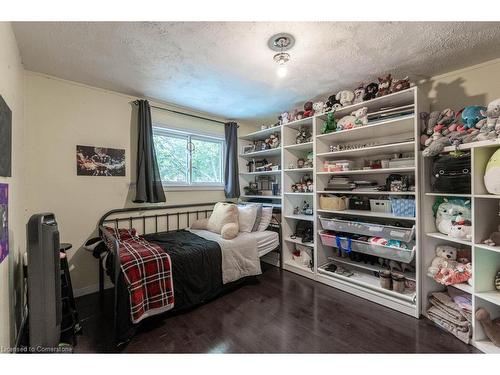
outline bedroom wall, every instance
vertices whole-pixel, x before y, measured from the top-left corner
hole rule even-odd
[[[0,177],[0,183],[7,183],[9,187],[9,232],[10,254],[0,265],[0,354],[2,349],[13,345],[21,319],[22,294],[21,289],[21,269],[20,256],[25,247],[25,211],[24,188],[25,174],[24,167],[25,155],[23,151],[24,143],[24,127],[23,108],[24,104],[23,69],[19,53],[10,23],[0,22],[0,93],[12,112],[12,177]]]
[[[45,211],[54,212],[57,217],[62,241],[71,243],[75,246],[71,253],[70,263],[74,268],[72,272],[73,285],[79,294],[97,290],[97,261],[81,247],[86,240],[96,235],[96,222],[109,209],[133,206],[134,189],[129,184],[135,180],[136,119],[131,102],[137,98],[31,72],[26,72],[26,120],[29,130],[27,151],[29,160],[28,170],[30,177],[28,186],[30,214]],[[75,148],[76,144],[97,145],[126,149],[126,177],[99,178],[76,175]],[[153,109],[153,121],[167,125],[223,135],[223,126],[202,121]],[[225,199],[222,189],[201,191],[167,191],[167,204],[198,203]],[[241,123],[240,135],[257,128]]]
[[[419,88],[426,92],[431,101],[431,110],[441,110],[446,108],[450,108],[458,110],[467,105],[486,105],[491,101],[500,97],[500,85],[497,78],[500,77],[500,58],[482,63],[433,77],[431,79],[420,82]]]

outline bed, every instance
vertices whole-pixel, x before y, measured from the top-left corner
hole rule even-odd
[[[281,230],[277,216],[278,212],[273,211],[273,220],[267,229],[261,232],[241,233],[234,240],[224,240],[217,234],[203,230],[190,229],[191,223],[195,220],[209,217],[215,203],[204,204],[138,207],[108,211],[99,221],[99,232],[106,245],[99,258],[99,287],[101,303],[104,304],[104,281],[106,273],[114,285],[113,318],[115,340],[117,344],[126,342],[133,336],[140,323],[151,316],[160,315],[165,316],[192,308],[235,288],[261,272],[259,258],[273,251],[280,251],[280,236]],[[144,242],[148,247],[154,246],[153,250],[170,266],[169,270],[172,296],[163,294],[164,303],[145,312],[135,315],[138,304],[134,303],[130,278],[124,263],[123,252],[129,247],[128,240],[122,241],[119,232],[135,229],[140,238],[132,243],[144,248]],[[148,276],[152,279],[165,272],[152,271]],[[119,248],[122,260],[116,255]],[[258,263],[258,271],[255,264],[255,257]],[[158,258],[153,264],[158,266]]]

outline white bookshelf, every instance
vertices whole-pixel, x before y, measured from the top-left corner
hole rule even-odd
[[[425,234],[423,238],[423,270],[422,291],[423,311],[424,315],[428,307],[428,296],[433,292],[443,290],[447,288],[435,282],[427,273],[427,269],[434,256],[434,250],[437,245],[447,244],[461,248],[470,248],[473,268],[472,286],[466,283],[451,286],[470,294],[472,298],[473,313],[472,328],[472,344],[480,350],[486,353],[500,353],[500,349],[492,344],[485,335],[479,322],[475,319],[474,314],[477,309],[481,307],[486,308],[494,319],[500,317],[500,292],[494,289],[494,276],[500,269],[500,247],[489,246],[482,243],[500,223],[500,218],[498,214],[500,196],[490,194],[486,191],[483,181],[485,166],[491,156],[500,146],[499,141],[486,141],[462,145],[458,149],[471,151],[471,194],[446,194],[433,192],[430,183],[430,173],[432,166],[431,158],[423,159],[425,172],[422,189],[427,192],[423,195],[423,230]],[[436,197],[462,197],[470,200],[472,209],[472,237],[471,241],[458,240],[437,232],[435,227],[432,209]],[[445,152],[453,151],[456,147],[446,147]]]

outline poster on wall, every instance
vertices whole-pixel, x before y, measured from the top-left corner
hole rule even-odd
[[[8,184],[0,184],[0,264],[6,258],[9,252],[9,248],[8,215]]]
[[[10,109],[0,94],[0,176],[7,177],[11,177],[11,160],[12,138],[12,114]]]
[[[125,176],[125,150],[102,147],[88,146],[76,145],[77,176]]]

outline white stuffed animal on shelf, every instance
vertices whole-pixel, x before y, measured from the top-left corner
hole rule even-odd
[[[367,110],[368,111],[367,107],[363,107],[342,118],[337,122],[337,131],[350,129],[368,124]]]
[[[432,276],[436,275],[442,267],[443,268],[448,267],[452,262],[456,262],[458,250],[454,247],[446,245],[438,245],[435,251],[436,255],[432,261],[430,266],[428,269],[428,275]]]
[[[472,238],[472,227],[470,221],[466,221],[466,219],[462,216],[457,216],[452,222],[448,236],[460,239],[469,240]]]
[[[344,90],[339,92],[336,94],[336,100],[338,100],[342,106],[352,105],[350,104],[352,104],[355,97],[354,93],[352,91],[348,90]]]

